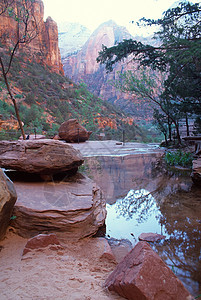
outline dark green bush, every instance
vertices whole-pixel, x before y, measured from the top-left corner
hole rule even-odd
[[[193,156],[192,153],[188,152],[184,152],[180,150],[178,150],[174,152],[167,152],[165,155],[165,161],[168,165],[173,166],[191,167],[192,165]]]

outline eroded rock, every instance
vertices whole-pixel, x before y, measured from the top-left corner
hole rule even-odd
[[[57,237],[54,233],[50,233],[52,234],[40,234],[29,239],[27,242],[23,251],[23,255],[24,255],[31,251],[36,250],[43,248],[45,248],[51,245],[61,246],[59,241]]]
[[[84,127],[80,125],[78,121],[75,119],[71,119],[67,121],[63,123],[62,123],[59,129],[59,137],[64,140],[71,143],[76,142],[84,142],[89,139],[90,134],[92,133],[91,131],[87,131]]]
[[[48,175],[70,170],[77,169],[83,162],[83,158],[80,152],[69,145],[65,142],[45,139],[43,140],[3,141],[0,141],[0,166],[6,168],[29,173],[33,173],[46,174]]]
[[[18,199],[14,208],[14,212],[16,219],[12,221],[12,225],[20,236],[27,237],[32,237],[40,233],[55,232],[53,233],[65,232],[65,236],[70,239],[78,239],[95,234],[97,231],[104,223],[106,215],[106,204],[99,187],[90,179],[78,173],[74,176],[65,178],[59,182],[15,182],[15,186],[18,194]]]
[[[9,224],[13,209],[15,203],[17,199],[17,195],[13,184],[4,173],[0,168],[0,240],[4,238],[7,228]]]
[[[193,298],[173,272],[169,268],[162,260],[152,249],[147,242],[139,242],[126,256],[123,261],[119,263],[115,269],[106,280],[105,285],[110,291],[114,291],[124,298],[131,300],[176,300],[189,300]]]

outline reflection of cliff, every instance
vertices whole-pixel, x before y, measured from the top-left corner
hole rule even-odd
[[[125,197],[130,189],[139,189],[143,188],[150,191],[157,189],[158,183],[158,178],[152,178],[152,165],[161,157],[161,153],[156,153],[154,154],[140,154],[125,156],[112,157],[108,156],[95,158],[97,157],[85,158],[86,164],[89,169],[89,173],[102,189],[106,197],[107,202],[111,204],[115,202],[117,198]]]
[[[57,24],[49,16],[45,22],[43,21],[44,15],[44,6],[42,0],[27,0],[27,6],[32,8],[32,18],[29,22],[28,28],[30,36],[33,35],[33,30],[37,24],[37,29],[38,33],[36,37],[30,41],[29,45],[20,44],[19,48],[28,53],[28,58],[35,57],[37,61],[48,65],[54,72],[63,74],[63,67],[61,63],[61,59],[58,44],[58,33]],[[13,10],[16,15],[16,19],[12,14],[5,13],[1,15],[0,20],[0,31],[1,43],[13,47],[13,43],[15,43],[20,35],[21,23],[16,21],[19,18],[20,12],[19,6],[16,0],[11,4],[10,10],[14,9]]]

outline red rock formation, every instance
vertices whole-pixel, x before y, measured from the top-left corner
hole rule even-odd
[[[59,135],[60,139],[64,140],[71,143],[76,142],[84,142],[89,139],[89,135],[90,136],[92,132],[90,131],[88,131],[81,125],[79,123],[76,119],[70,119],[67,121],[62,123],[59,129]]]
[[[94,32],[78,54],[70,56],[63,60],[65,74],[70,77],[76,82],[79,82],[82,78],[88,85],[89,88],[99,96],[101,96],[106,99],[119,95],[120,93],[113,88],[108,89],[107,80],[113,80],[116,72],[121,70],[121,65],[114,73],[107,74],[103,66],[100,66],[96,61],[99,51],[101,51],[103,45],[110,47],[114,45],[115,43],[127,38],[131,38],[131,36],[126,29],[127,28],[120,29],[112,20],[103,24],[96,30]]]
[[[37,24],[38,35],[27,44],[20,44],[18,49],[21,49],[28,53],[30,58],[34,56],[39,61],[51,67],[53,72],[64,74],[60,53],[58,45],[58,31],[57,24],[49,16],[45,22],[43,21],[44,17],[44,6],[42,0],[36,0],[32,1],[30,0],[29,6],[32,7],[32,15],[35,18],[30,19],[29,27],[29,32],[30,36],[34,36],[36,32],[33,28]],[[0,18],[0,32],[1,42],[6,45],[13,47],[17,40],[20,35],[22,35],[22,25],[15,20],[14,16],[9,15],[8,13],[3,13]],[[17,4],[17,0],[15,0],[12,6],[14,14],[18,17],[20,13],[19,10],[19,5]]]
[[[86,83],[89,90],[99,97],[112,103],[120,105],[126,112],[132,113],[135,117],[135,119],[143,119],[150,115],[150,110],[145,104],[142,109],[139,105],[132,106],[132,101],[136,101],[135,97],[129,94],[123,93],[110,84],[118,78],[118,74],[128,70],[132,70],[137,67],[133,65],[132,56],[119,63],[115,64],[113,71],[107,74],[104,65],[97,64],[96,59],[102,49],[102,45],[110,47],[123,40],[124,39],[131,39],[132,37],[125,27],[118,26],[115,22],[109,21],[99,26],[90,37],[80,51],[76,54],[66,57],[63,61],[65,75],[72,79],[75,82],[79,82],[82,80]]]
[[[54,233],[49,233],[51,234],[40,234],[29,239],[26,244],[22,255],[24,255],[29,252],[35,250],[42,249],[40,248],[45,248],[51,245],[61,246],[60,245],[60,243],[57,237]]]
[[[185,288],[181,282],[176,276],[162,260],[152,249],[147,242],[139,242],[123,260],[119,263],[115,269],[106,280],[106,286],[112,291],[116,291],[120,295],[129,300],[155,300],[153,299],[162,300],[189,300],[193,299],[190,294]]]

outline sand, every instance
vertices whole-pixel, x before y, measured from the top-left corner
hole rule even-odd
[[[120,299],[124,299],[116,294],[108,291],[104,288],[104,281],[110,273],[115,267],[115,263],[105,258],[100,258],[100,254],[97,248],[96,238],[89,238],[76,242],[71,242],[59,237],[63,248],[58,250],[47,248],[36,250],[22,256],[23,250],[27,240],[17,235],[10,229],[4,240],[0,242],[0,295],[0,300],[37,299],[43,300],[46,299],[89,300]]]
[[[95,238],[88,238],[78,242],[72,242],[65,240],[65,236],[61,237],[61,243],[64,249],[54,250],[48,248],[32,252],[22,256],[23,250],[27,240],[17,235],[9,229],[5,239],[0,242],[0,300],[17,300],[21,299],[46,300],[60,299],[69,300],[87,300],[124,299],[114,293],[107,291],[104,287],[105,278],[114,270],[116,264],[109,260],[100,258],[101,249],[99,249]],[[119,144],[114,141],[93,142],[87,141],[86,143],[78,144],[72,144],[75,148],[80,150],[84,156],[109,155],[127,155],[133,153],[159,151],[156,145],[148,146],[144,144],[133,143]]]

